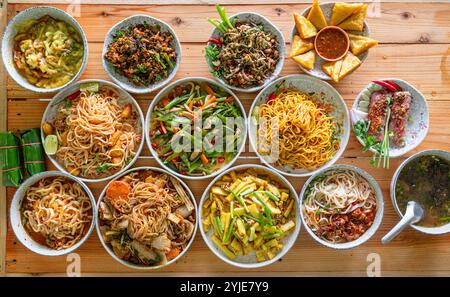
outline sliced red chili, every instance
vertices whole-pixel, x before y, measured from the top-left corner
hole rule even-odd
[[[217,39],[213,38],[209,38],[208,41],[209,42],[215,43],[216,45],[221,46],[222,46],[222,43]]]
[[[182,175],[186,175],[187,173],[187,171],[186,170],[181,170],[180,172]]]
[[[68,100],[73,100],[75,99],[80,95],[81,91],[79,90],[70,95],[65,98]]]
[[[152,142],[151,144],[152,148],[156,150],[158,147],[158,145],[156,143]]]
[[[273,102],[276,98],[277,97],[276,94],[273,93],[269,95],[267,103],[268,104],[270,105],[274,103]]]
[[[218,160],[219,163],[224,163],[225,162],[225,158],[223,156],[219,156],[217,160]]]

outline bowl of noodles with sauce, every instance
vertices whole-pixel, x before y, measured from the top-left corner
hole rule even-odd
[[[110,179],[131,167],[138,157],[144,145],[143,114],[138,104],[131,95],[113,83],[101,80],[83,80],[66,88],[54,97],[45,110],[41,125],[41,135],[45,151],[52,163],[60,170],[77,177],[86,182],[98,182]]]
[[[26,247],[35,253],[46,256],[58,256],[68,254],[80,247],[87,239],[94,228],[96,208],[95,200],[90,190],[82,181],[65,173],[57,171],[47,171],[34,175],[26,180],[15,193],[10,208],[10,222],[17,239]]]
[[[99,238],[106,251],[116,260],[127,267],[138,269],[154,269],[163,267],[171,264],[178,260],[188,250],[194,239],[197,228],[197,205],[193,195],[189,188],[182,180],[160,168],[150,167],[138,167],[127,171],[108,183],[100,195],[98,202],[97,222],[96,227]]]
[[[310,177],[304,185],[299,196],[301,206],[301,218],[307,232],[318,242],[328,247],[336,249],[347,249],[356,247],[369,240],[375,233],[381,224],[384,210],[384,200],[382,192],[378,184],[370,174],[354,166],[338,164],[319,171]]]
[[[76,81],[81,75],[87,63],[88,53],[88,43],[84,31],[76,20],[68,13],[58,8],[46,6],[37,6],[25,9],[12,18],[5,30],[3,36],[1,53],[3,62],[11,78],[21,86],[33,92],[46,93],[56,92]]]
[[[263,163],[282,174],[295,177],[309,176],[321,169],[328,167],[337,161],[344,151],[348,141],[350,133],[349,115],[343,98],[330,84],[315,78],[305,75],[290,75],[277,79],[260,92],[254,101],[250,109],[248,120],[249,137],[251,146]]]

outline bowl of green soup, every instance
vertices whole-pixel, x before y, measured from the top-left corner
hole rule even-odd
[[[424,212],[422,219],[416,223],[410,225],[417,230],[429,234],[442,234],[450,232],[450,199],[449,195],[450,187],[450,152],[442,150],[427,150],[415,154],[408,158],[399,166],[394,175],[392,180],[390,189],[392,202],[397,213],[402,217],[405,213],[407,205],[409,201],[415,201],[423,208]]]

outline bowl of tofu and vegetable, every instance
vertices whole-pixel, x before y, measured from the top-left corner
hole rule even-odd
[[[353,129],[354,134],[363,147],[363,151],[371,151],[373,154],[371,161],[372,166],[378,167],[389,168],[389,158],[397,158],[409,152],[418,146],[425,138],[428,132],[429,126],[429,117],[428,108],[425,96],[416,88],[409,83],[403,80],[395,78],[384,78],[371,82],[359,93],[354,102],[350,112]]]
[[[150,270],[164,267],[175,262],[185,254],[193,242],[197,229],[197,220],[198,216],[197,205],[193,195],[189,188],[182,180],[160,168],[152,167],[139,167],[128,170],[107,184],[100,195],[98,201],[96,228],[100,241],[107,252],[120,263],[130,268],[144,270]]]
[[[256,268],[269,265],[281,259],[293,246],[298,236],[301,226],[298,198],[295,190],[289,182],[282,175],[271,169],[257,164],[248,164],[234,167],[227,170],[213,180],[206,189],[199,204],[200,214],[200,232],[209,249],[219,258],[228,264],[243,268]]]

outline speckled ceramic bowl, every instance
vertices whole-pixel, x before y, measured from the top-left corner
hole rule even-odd
[[[215,77],[215,79],[224,85],[232,90],[242,92],[254,92],[258,91],[262,89],[275,79],[277,78],[283,68],[285,56],[285,43],[284,38],[282,34],[277,27],[266,18],[259,14],[251,12],[242,12],[229,17],[230,21],[234,19],[241,22],[249,22],[264,26],[264,30],[270,32],[275,35],[279,43],[278,52],[279,50],[279,60],[273,73],[270,77],[266,78],[262,85],[248,88],[242,88],[230,85],[223,80],[223,79],[219,77]],[[214,28],[210,36],[212,38],[220,39],[222,33],[216,28]],[[207,56],[206,59],[210,72],[212,72],[211,63],[210,59]]]
[[[184,249],[180,252],[178,256],[164,264],[157,266],[144,266],[135,264],[118,257],[114,252],[110,244],[106,243],[103,237],[101,232],[100,227],[99,209],[97,207],[95,214],[96,224],[96,228],[97,234],[102,245],[111,257],[121,264],[133,269],[146,270],[152,270],[168,266],[180,259],[187,251],[190,247],[196,236],[197,231],[198,227],[199,215],[197,204],[193,194],[187,185],[183,181],[172,174],[168,172],[163,169],[154,167],[145,166],[130,169],[124,172],[113,180],[108,183],[103,190],[100,195],[98,199],[97,206],[100,207],[100,204],[104,198],[107,190],[111,182],[120,178],[128,174],[136,171],[147,170],[157,173],[161,173],[166,174],[178,180],[186,192],[193,204],[195,208],[195,216],[194,230],[192,235]]]
[[[120,100],[124,105],[130,102],[133,106],[133,109],[137,112],[138,116],[136,127],[136,133],[141,136],[141,142],[137,145],[136,154],[130,162],[123,168],[119,171],[109,176],[95,179],[94,178],[76,177],[85,182],[103,182],[115,177],[130,168],[137,160],[142,150],[144,143],[144,117],[141,108],[135,99],[128,93],[113,83],[108,81],[93,79],[91,80],[82,80],[66,88],[54,96],[47,106],[42,117],[41,128],[41,140],[43,144],[45,139],[45,134],[42,130],[42,127],[45,122],[50,122],[58,112],[57,108],[58,104],[68,96],[79,90],[81,84],[86,83],[97,83],[101,86],[99,87],[106,86],[113,89],[119,94]],[[55,155],[47,155],[47,156],[56,168],[61,171],[69,174],[63,164],[59,163]]]
[[[337,161],[344,151],[349,139],[350,131],[350,122],[348,112],[344,101],[341,95],[328,83],[307,75],[302,75],[298,74],[282,77],[274,81],[261,91],[255,99],[250,109],[248,117],[248,122],[249,138],[251,146],[263,163],[282,174],[295,177],[300,177],[309,176],[321,169],[328,167]],[[307,93],[323,94],[324,103],[329,104],[333,107],[330,115],[334,117],[341,128],[339,133],[335,136],[340,138],[340,147],[332,159],[320,167],[310,171],[303,169],[294,169],[288,166],[275,166],[271,160],[270,155],[263,155],[258,152],[257,147],[257,129],[258,129],[256,116],[260,105],[266,103],[270,95],[276,91],[281,86],[287,88],[299,90],[300,92]]]
[[[314,68],[311,70],[307,69],[301,65],[297,64],[304,72],[321,79],[326,80],[331,80],[331,77],[323,72],[322,65],[328,61],[323,60],[319,55],[316,55],[316,60],[314,64]],[[329,23],[331,17],[332,11],[334,5],[334,1],[333,3],[325,3],[319,4],[324,14],[327,23]],[[345,31],[355,35],[361,35],[366,37],[370,37],[369,26],[365,20],[363,32],[351,31]],[[292,45],[293,37],[298,34],[297,28],[294,23],[291,33],[290,45]],[[363,63],[368,56],[369,50],[364,52],[357,56]],[[301,13],[302,15],[306,17],[312,7],[310,6]]]
[[[325,169],[318,171],[307,180],[304,185],[299,196],[302,222],[304,224],[307,231],[315,240],[325,246],[336,249],[348,249],[356,247],[367,241],[375,234],[382,222],[384,210],[384,200],[382,191],[375,179],[365,171],[355,166],[337,164]],[[310,229],[306,222],[302,207],[306,190],[310,184],[317,180],[317,178],[325,173],[334,170],[347,170],[355,172],[364,178],[371,186],[374,192],[377,203],[377,209],[373,223],[366,232],[357,239],[349,242],[341,243],[333,243],[320,238]]]
[[[81,246],[87,240],[95,226],[96,203],[93,195],[88,187],[80,180],[66,173],[57,171],[46,171],[34,175],[24,181],[15,193],[10,208],[10,223],[16,237],[26,248],[40,255],[47,256],[59,256],[71,253]],[[59,250],[55,250],[35,242],[26,231],[22,223],[22,203],[29,188],[34,185],[42,179],[51,177],[62,177],[80,184],[83,189],[86,193],[90,200],[92,208],[92,219],[89,228],[84,237],[71,247],[66,249]]]
[[[245,256],[244,255],[240,255],[233,259],[228,258],[216,245],[212,240],[213,229],[206,233],[200,219],[199,222],[199,228],[204,241],[212,252],[223,261],[231,265],[243,268],[257,268],[267,266],[279,260],[288,253],[296,241],[301,229],[301,223],[299,211],[299,201],[295,190],[289,181],[277,172],[270,168],[255,164],[246,164],[233,167],[223,172],[212,181],[205,190],[200,202],[199,207],[200,216],[205,202],[209,197],[209,193],[214,184],[218,181],[225,175],[233,171],[244,171],[248,169],[256,170],[256,172],[270,176],[273,180],[277,181],[280,185],[289,190],[291,196],[295,202],[295,209],[296,213],[295,220],[295,229],[282,239],[283,246],[282,250],[271,259],[263,262],[258,262],[254,251]]]
[[[113,81],[124,89],[131,93],[140,94],[149,93],[162,87],[168,83],[173,79],[177,72],[181,63],[182,52],[179,40],[175,32],[171,27],[171,26],[164,22],[148,15],[138,14],[127,18],[114,25],[108,32],[105,37],[102,54],[103,67]],[[160,26],[162,32],[169,32],[174,38],[171,47],[175,49],[177,56],[174,68],[167,78],[148,86],[143,86],[135,84],[126,77],[117,72],[112,64],[107,61],[104,57],[113,38],[113,35],[119,31],[122,31],[136,24],[142,24],[145,22],[152,26]]]
[[[86,66],[88,58],[88,43],[84,32],[76,20],[70,15],[64,11],[54,7],[44,6],[35,6],[22,11],[12,18],[4,31],[1,49],[3,63],[7,71],[17,84],[28,90],[40,93],[50,93],[58,91],[71,84],[77,80],[80,77]],[[62,20],[76,29],[82,38],[84,49],[84,55],[81,67],[72,79],[65,84],[59,87],[49,89],[37,87],[26,80],[17,70],[14,64],[13,58],[14,38],[17,33],[17,27],[30,20],[37,19],[46,15],[48,15],[58,20]]]
[[[429,126],[429,115],[428,108],[425,96],[417,89],[406,81],[395,78],[384,78],[379,80],[386,81],[384,80],[392,81],[399,85],[404,90],[410,92],[412,97],[409,114],[409,120],[407,121],[405,135],[405,145],[401,147],[390,146],[389,153],[389,157],[394,158],[399,157],[407,153],[417,147],[425,138],[428,132]],[[369,83],[358,95],[354,101],[351,112],[351,120],[353,125],[361,119],[364,114],[359,111],[358,106],[363,94],[370,94],[376,90],[382,89],[382,87],[373,83]],[[364,145],[363,141],[357,136],[358,141],[363,145]],[[370,152],[375,152],[372,148]]]

